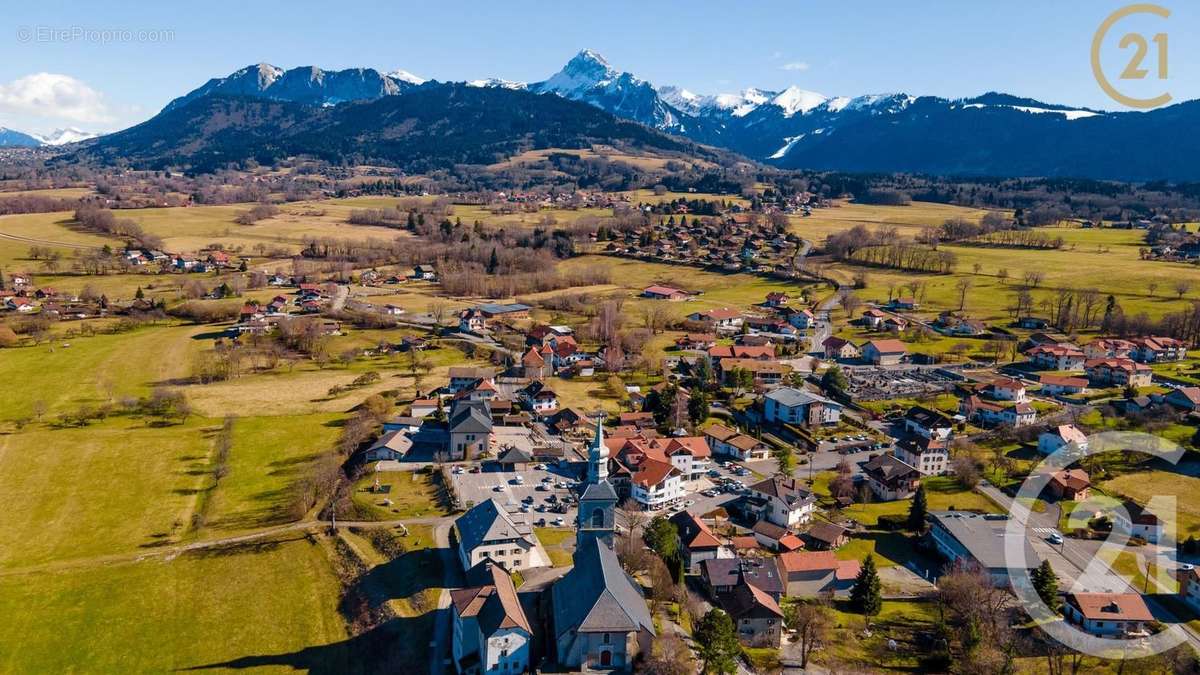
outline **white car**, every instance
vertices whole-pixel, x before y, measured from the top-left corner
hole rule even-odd
[[[504,487],[503,485],[497,485],[493,487],[493,491],[496,492],[503,492],[505,488]]]
[[[694,505],[696,501],[692,500],[686,500],[683,504],[684,508],[688,508]]]
[[[1064,543],[1063,537],[1057,532],[1053,532],[1047,536],[1047,540],[1052,544],[1056,545],[1060,545]]]

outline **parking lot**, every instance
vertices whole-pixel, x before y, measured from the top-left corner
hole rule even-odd
[[[573,524],[575,519],[574,496],[571,487],[577,480],[549,469],[532,468],[509,472],[487,471],[472,473],[466,468],[460,467],[451,473],[452,483],[463,504],[468,507],[493,498],[526,514],[535,526],[565,526]]]

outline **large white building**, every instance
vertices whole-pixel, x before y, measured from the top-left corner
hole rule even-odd
[[[459,558],[464,570],[488,560],[498,564],[510,572],[535,566],[533,553],[537,544],[530,525],[526,522],[523,514],[510,514],[498,500],[490,499],[475,506],[455,520],[454,528],[458,544]]]
[[[768,423],[793,424],[801,424],[815,426],[838,423],[844,406],[831,400],[811,392],[791,387],[780,387],[767,394],[764,401],[764,418]]]

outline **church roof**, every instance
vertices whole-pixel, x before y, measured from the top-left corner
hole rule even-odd
[[[617,501],[618,497],[612,485],[606,480],[588,485],[582,494],[580,501],[599,501],[604,500]]]
[[[581,632],[608,632],[625,633],[643,630],[655,634],[653,622],[641,591],[634,581],[622,568],[614,551],[597,538],[585,542],[575,554],[575,566],[552,587],[553,621],[556,638],[560,640]]]

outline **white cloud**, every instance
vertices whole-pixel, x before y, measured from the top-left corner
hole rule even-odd
[[[6,84],[0,84],[0,111],[91,124],[111,123],[113,118],[101,94],[87,84],[68,75],[42,72],[25,76]]]
[[[780,70],[791,71],[805,71],[809,70],[810,66],[807,62],[790,62],[780,66]]]

